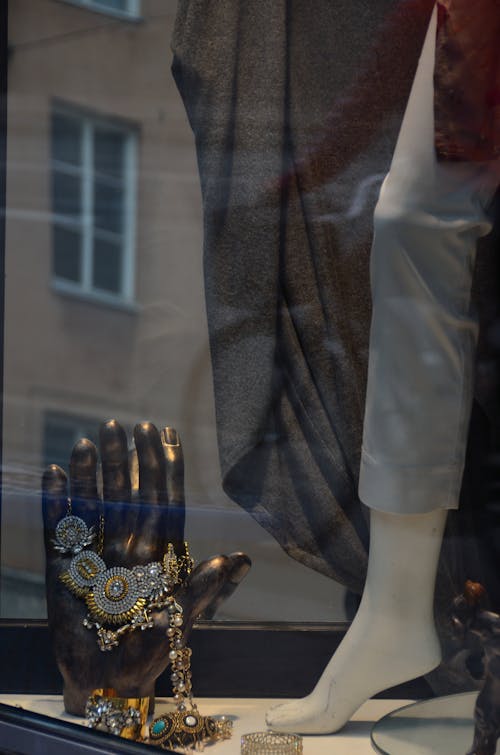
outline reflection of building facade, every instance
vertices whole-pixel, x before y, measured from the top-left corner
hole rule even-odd
[[[7,270],[4,461],[6,466],[5,522],[9,532],[33,532],[34,547],[26,551],[10,534],[2,544],[5,565],[39,572],[43,565],[38,517],[33,510],[35,499],[27,501],[18,493],[26,488],[37,491],[40,468],[49,460],[64,462],[75,438],[84,433],[94,436],[99,421],[113,415],[130,427],[141,417],[185,427],[196,404],[196,422],[206,426],[211,423],[209,393],[196,398],[197,372],[207,370],[201,270],[201,228],[198,179],[190,132],[169,69],[169,41],[177,3],[163,0],[71,2],[22,0],[10,4],[9,121],[7,225]],[[189,400],[181,393],[191,384]]]
[[[53,283],[63,292],[92,296],[109,303],[134,303],[134,293],[136,193],[136,161],[137,133],[134,127],[89,115],[84,111],[55,104],[52,108],[51,121],[51,151],[52,267]]]
[[[179,427],[186,452],[189,501],[234,512],[215,526],[206,544],[207,515],[191,520],[192,538],[199,536],[201,555],[244,547],[243,531],[255,533],[286,567],[305,574],[306,570],[284,557],[268,536],[244,513],[229,504],[220,491],[204,308],[201,259],[202,229],[199,184],[192,136],[170,72],[170,42],[177,0],[17,0],[10,4],[9,119],[8,129],[5,351],[4,472],[2,562],[4,569],[42,575],[44,565],[38,493],[41,470],[48,461],[65,462],[74,440],[83,434],[95,438],[99,422],[113,415],[129,429],[142,418]],[[310,574],[311,578],[330,592],[329,580]]]

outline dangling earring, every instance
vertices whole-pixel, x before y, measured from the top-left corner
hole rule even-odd
[[[72,505],[71,498],[67,497],[67,510],[65,515],[57,524],[53,541],[54,548],[61,553],[74,555],[80,552],[86,547],[91,545],[96,537],[95,526],[89,528],[83,519],[72,514]],[[98,547],[97,552],[100,552]]]

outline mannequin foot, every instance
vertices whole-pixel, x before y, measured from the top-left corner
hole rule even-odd
[[[272,729],[308,734],[323,734],[332,733],[342,728],[361,705],[375,694],[394,685],[402,683],[428,672],[438,665],[441,659],[440,647],[433,623],[405,619],[398,622],[382,617],[374,617],[371,611],[364,609],[362,605],[347,634],[323,673],[313,692],[305,698],[281,704],[269,710],[266,716],[266,722]]]

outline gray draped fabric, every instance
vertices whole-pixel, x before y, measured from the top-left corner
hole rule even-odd
[[[368,273],[373,211],[382,177],[387,172],[429,17],[433,0],[180,0],[172,44],[174,55],[173,72],[195,134],[203,198],[205,282],[222,476],[225,491],[273,535],[290,556],[360,593],[366,570],[368,521],[357,495],[370,310]],[[450,569],[441,569],[440,593],[443,607],[452,593]]]
[[[393,83],[398,105],[391,100],[378,118],[378,128],[371,134],[369,104],[387,100],[387,86],[374,66],[373,44],[396,5],[395,0],[333,2],[329,0],[180,0],[173,41],[174,73],[196,137],[204,207],[205,233],[205,279],[223,488],[269,531],[292,557],[360,592],[365,574],[368,527],[356,493],[361,437],[370,308],[368,265],[373,209],[381,179],[387,171],[427,20],[424,13],[412,35],[412,44],[403,63],[395,44],[404,79],[402,91],[400,74]],[[354,97],[359,105],[356,120],[341,117]],[[337,148],[340,139],[353,158],[340,166]],[[335,141],[322,147],[327,123],[335,134]],[[304,167],[295,179],[297,161]]]

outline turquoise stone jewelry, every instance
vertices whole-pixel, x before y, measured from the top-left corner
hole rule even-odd
[[[154,744],[164,749],[170,749],[176,747],[188,747],[192,749],[200,749],[209,740],[216,741],[229,738],[231,734],[231,722],[223,717],[219,718],[201,716],[198,711],[192,711],[183,714],[177,711],[158,718],[150,725],[150,732],[149,743]]]
[[[98,645],[101,651],[110,651],[117,646],[123,636],[139,629],[144,630],[154,627],[152,611],[166,609],[168,617],[167,637],[169,645],[170,676],[176,710],[154,720],[149,727],[149,736],[145,741],[164,749],[182,747],[191,750],[203,749],[205,743],[230,738],[232,722],[225,717],[205,717],[200,714],[192,696],[191,649],[186,646],[183,634],[184,619],[182,606],[176,600],[173,593],[179,585],[185,584],[194,566],[186,542],[182,554],[176,554],[173,544],[169,543],[162,560],[141,564],[128,568],[117,566],[108,567],[103,558],[104,544],[104,516],[100,516],[96,550],[91,547],[96,539],[95,529],[71,513],[71,502],[68,498],[68,512],[57,525],[53,542],[54,548],[61,553],[72,555],[69,565],[60,575],[60,580],[73,595],[85,601],[88,612],[82,623],[89,630],[96,630]],[[127,738],[141,740],[141,730],[147,716],[148,698],[119,698],[113,690],[95,690],[87,701],[86,716],[88,725]]]
[[[191,749],[202,749],[205,742],[230,738],[231,734],[232,722],[224,716],[216,718],[201,716],[192,695],[191,649],[186,647],[183,635],[183,607],[172,597],[167,601],[167,609],[169,616],[169,626],[167,630],[167,637],[169,641],[169,658],[171,665],[171,680],[176,707],[175,711],[156,718],[150,725],[148,742],[164,749],[172,749],[176,747],[183,747]]]

